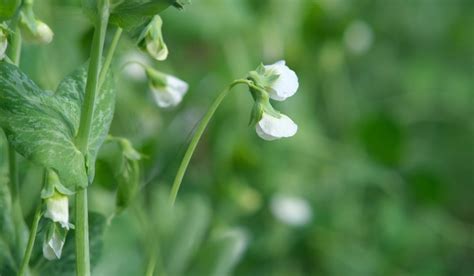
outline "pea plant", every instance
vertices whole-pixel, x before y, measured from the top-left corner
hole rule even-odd
[[[91,275],[91,251],[94,228],[99,222],[89,214],[87,189],[94,181],[97,157],[103,143],[113,143],[119,148],[120,160],[114,168],[114,176],[117,180],[116,203],[117,213],[128,207],[136,196],[140,182],[140,162],[143,157],[126,138],[112,136],[109,131],[114,112],[117,91],[113,75],[124,74],[124,70],[112,71],[115,51],[123,36],[135,42],[136,46],[153,60],[162,61],[166,59],[169,52],[164,40],[162,30],[163,21],[159,14],[168,7],[183,9],[187,0],[82,0],[83,9],[94,28],[89,59],[62,80],[54,92],[42,89],[19,68],[22,43],[31,43],[39,47],[52,41],[54,36],[53,30],[34,13],[33,0],[1,0],[0,12],[0,125],[4,133],[1,138],[8,146],[6,161],[9,165],[6,177],[0,179],[0,208],[10,212],[3,212],[0,222],[1,239],[0,244],[0,274],[36,275],[47,262],[74,257],[74,261],[67,264],[74,267],[76,275]],[[298,80],[295,72],[288,68],[283,60],[270,65],[260,65],[243,78],[234,80],[216,98],[198,124],[180,164],[167,199],[161,200],[159,212],[174,212],[176,198],[186,170],[198,143],[212,117],[223,100],[236,85],[247,86],[254,103],[250,117],[250,125],[255,126],[257,136],[269,141],[295,135],[298,127],[291,119],[274,108],[269,100],[283,101],[298,91]],[[165,108],[178,105],[188,91],[188,84],[176,77],[157,70],[151,65],[132,60],[120,67],[138,66],[146,73],[150,90],[158,107]],[[22,213],[17,154],[43,168],[43,179],[36,184],[42,188],[31,224],[27,225]],[[42,240],[42,258],[32,266],[30,259]],[[156,248],[152,246],[151,261],[146,270],[148,275],[154,275]],[[105,43],[108,29],[115,32],[109,43]],[[72,220],[69,215],[70,200],[74,203]],[[73,239],[67,239],[67,235],[73,235]]]

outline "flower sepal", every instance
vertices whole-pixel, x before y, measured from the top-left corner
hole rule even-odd
[[[268,93],[271,98],[278,101],[283,101],[295,94],[298,89],[299,85],[298,78],[295,72],[289,68],[286,64],[284,60],[282,60],[270,65],[266,65],[260,64],[256,70],[250,72],[248,78],[253,81],[256,85],[265,89]]]
[[[51,261],[56,260],[61,258],[62,251],[67,235],[68,229],[62,227],[59,223],[55,222],[49,222],[49,224],[46,231],[42,249],[43,255],[46,259]]]

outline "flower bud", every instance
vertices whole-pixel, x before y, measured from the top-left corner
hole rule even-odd
[[[48,25],[40,20],[28,21],[26,19],[21,21],[21,27],[22,33],[26,41],[34,43],[44,44],[48,44],[52,41],[54,34]]]
[[[54,222],[58,222],[63,228],[68,229],[70,228],[69,220],[68,203],[68,197],[56,191],[55,191],[53,195],[45,200],[47,208],[44,216],[50,219]]]
[[[162,33],[162,25],[163,23],[161,17],[157,14],[150,22],[146,28],[143,31],[138,40],[138,46],[143,50],[147,51],[153,58],[157,60],[162,61],[166,59],[168,55],[168,49],[164,41]]]
[[[50,223],[46,232],[45,237],[43,244],[42,250],[43,252],[43,256],[48,260],[55,260],[60,259],[65,241],[67,233],[67,229],[62,228],[56,223]]]
[[[43,22],[39,20],[37,22],[37,27],[38,41],[43,44],[48,44],[52,41],[54,34],[48,25]]]
[[[173,76],[162,73],[149,67],[145,70],[150,83],[150,88],[153,94],[155,101],[159,107],[163,107],[163,108],[176,106],[181,102],[188,89],[188,84],[185,82]]]
[[[275,100],[282,101],[296,93],[299,87],[298,78],[295,72],[285,65],[285,61],[281,60],[271,65],[260,65],[256,70],[249,73],[249,78],[253,80],[257,85],[264,88],[268,93],[270,97]]]
[[[6,32],[0,27],[0,60],[1,60],[5,57],[6,53],[6,50],[8,46],[8,41]]]
[[[122,211],[124,209],[129,205],[131,201],[135,196],[139,185],[140,177],[140,169],[138,160],[129,159],[125,157],[121,168],[118,175],[116,177],[118,183],[118,187],[116,197],[116,204],[118,212]]]

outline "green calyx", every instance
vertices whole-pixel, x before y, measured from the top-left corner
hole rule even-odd
[[[251,113],[251,117],[248,125],[254,125],[260,121],[262,117],[264,112],[274,117],[279,118],[281,117],[281,113],[274,109],[270,102],[270,99],[267,91],[260,87],[253,84],[249,85],[250,92],[255,102]]]
[[[152,87],[158,88],[165,87],[166,87],[167,83],[166,76],[165,74],[152,68],[152,67],[147,66],[145,69],[147,77]]]
[[[256,85],[261,87],[265,89],[265,90],[269,90],[272,84],[279,78],[279,74],[277,74],[272,70],[267,70],[263,64],[260,64],[257,68],[256,70],[252,71],[249,72],[248,79],[252,80],[255,84]]]
[[[41,198],[45,199],[48,198],[55,196],[56,194],[65,195],[71,195],[74,193],[73,192],[66,188],[60,181],[59,177],[55,171],[51,169],[46,169],[45,172],[45,185],[42,190],[41,193]]]

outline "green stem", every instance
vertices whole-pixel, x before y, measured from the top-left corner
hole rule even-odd
[[[189,163],[197,145],[209,122],[215,112],[223,100],[228,94],[235,85],[240,84],[245,84],[249,85],[249,81],[241,79],[233,82],[225,89],[222,91],[214,101],[204,116],[199,123],[179,167],[173,183],[169,198],[170,205],[174,205],[181,183]]]
[[[83,155],[87,157],[88,147],[88,143],[95,104],[95,100],[98,88],[98,84],[101,60],[109,16],[109,2],[105,0],[99,10],[100,16],[96,24],[92,44],[91,54],[85,91],[85,97],[81,113],[79,129],[76,139],[76,145]],[[89,247],[87,189],[85,188],[77,191],[75,196],[76,226],[75,240],[76,252],[76,275],[85,276],[90,276],[90,264]]]
[[[107,75],[108,70],[110,66],[117,46],[121,36],[123,29],[119,27],[116,31],[110,46],[105,60],[101,70],[99,80],[99,84],[98,86],[100,90],[100,88],[104,82]]]
[[[26,242],[28,231],[25,221],[24,221],[20,198],[20,191],[18,177],[18,170],[16,152],[13,146],[9,143],[8,157],[9,161],[9,175],[12,194],[12,211],[14,223],[16,231],[16,243],[18,247],[18,258],[22,258],[21,254],[26,246]],[[19,67],[21,52],[22,38],[18,26],[20,18],[20,11],[21,7],[19,7],[12,21],[11,29],[14,31],[9,49],[12,62]]]
[[[154,274],[155,269],[156,265],[156,256],[154,252],[151,252],[149,258],[149,259],[146,270],[145,275],[148,276],[153,276]]]
[[[41,212],[42,206],[41,202],[40,202],[37,207],[32,224],[27,246],[21,265],[18,275],[21,276],[25,275],[26,271],[28,267],[32,251],[35,241],[37,231],[39,222],[41,217]]]

